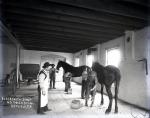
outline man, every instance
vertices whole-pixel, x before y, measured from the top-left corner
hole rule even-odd
[[[65,92],[69,93],[69,90],[71,90],[71,84],[72,74],[69,72],[68,72],[64,74],[65,88]]]
[[[84,99],[85,97],[86,91],[86,87],[88,75],[87,69],[85,69],[82,74],[82,83],[81,94],[81,98]]]
[[[50,89],[53,89],[51,88],[56,89],[55,86],[56,73],[56,69],[54,67],[56,66],[53,64],[51,64],[52,67],[50,71]]]
[[[48,63],[50,62],[45,62],[43,66],[43,69],[39,72],[38,77],[39,82],[38,83],[38,108],[37,113],[40,114],[46,114],[43,112],[50,111],[52,110],[50,109],[48,109],[48,95],[49,81],[49,71],[51,68],[51,64]]]
[[[92,108],[95,99],[96,91],[97,79],[97,75],[95,71],[90,71],[92,72],[89,72],[87,80],[86,89],[86,96],[85,94],[86,97],[85,102],[85,106],[88,106],[88,101],[90,94],[91,96],[91,105],[90,105]]]

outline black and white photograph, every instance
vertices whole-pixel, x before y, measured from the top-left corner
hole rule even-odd
[[[150,118],[150,0],[0,0],[0,118],[84,118]]]

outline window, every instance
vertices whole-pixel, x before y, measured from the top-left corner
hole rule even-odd
[[[78,67],[80,64],[80,59],[79,58],[75,58],[75,67]]]
[[[90,67],[92,67],[92,64],[94,60],[94,56],[91,54],[92,55],[87,55],[86,58],[86,65]]]
[[[113,48],[111,49],[107,49],[106,52],[106,65],[114,65],[114,66],[118,67],[120,62],[121,57],[120,50],[119,48]]]

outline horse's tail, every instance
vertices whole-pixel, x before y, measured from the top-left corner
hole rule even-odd
[[[119,70],[115,72],[116,79],[115,84],[115,97],[119,98],[118,97],[119,88],[121,77],[120,71]]]
[[[115,72],[115,81],[116,79],[115,84],[115,113],[118,113],[118,107],[117,103],[118,99],[119,87],[120,82],[121,78],[120,70],[118,68]]]

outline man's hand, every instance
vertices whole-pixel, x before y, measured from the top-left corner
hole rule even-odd
[[[90,89],[90,91],[94,91],[96,88],[97,87],[92,87],[94,88]]]

